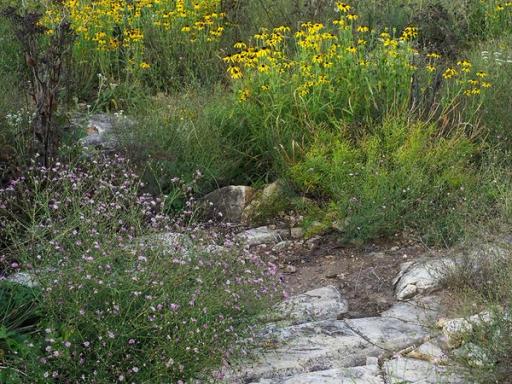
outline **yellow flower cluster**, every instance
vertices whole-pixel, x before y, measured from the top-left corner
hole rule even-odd
[[[350,5],[343,3],[336,3],[340,14],[339,18],[333,21],[334,29],[323,24],[310,22],[304,23],[296,33],[292,34],[288,27],[280,27],[269,30],[263,30],[254,36],[254,44],[239,42],[234,45],[237,52],[223,58],[224,62],[228,65],[227,72],[232,79],[244,83],[246,87],[253,87],[247,84],[255,80],[254,89],[266,91],[271,88],[269,84],[275,82],[296,84],[295,93],[303,97],[317,89],[334,86],[333,79],[340,72],[340,66],[347,66],[357,70],[374,70],[378,66],[399,67],[406,72],[414,69],[410,64],[410,58],[414,52],[408,42],[419,34],[417,28],[410,26],[406,28],[400,36],[396,38],[386,31],[378,36],[375,44],[367,44],[375,35],[366,25],[353,25],[358,16],[353,13]],[[242,101],[247,100],[249,93],[243,93]],[[383,56],[378,58],[371,55]]]
[[[221,0],[196,0],[192,1],[182,0],[136,0],[132,1],[120,0],[64,0],[60,2],[54,2],[47,9],[41,23],[48,28],[48,33],[53,33],[53,29],[64,17],[68,18],[74,31],[78,37],[76,44],[86,48],[91,48],[101,51],[109,51],[121,48],[137,51],[140,58],[144,46],[145,32],[149,29],[167,31],[172,30],[185,35],[192,42],[199,38],[204,38],[209,41],[217,40],[221,37],[224,30],[223,23],[224,14],[220,12]],[[143,70],[150,67],[146,65],[139,65]]]
[[[473,64],[467,60],[459,60],[456,66],[446,68],[442,75],[445,80],[456,79],[460,85],[461,84],[466,87],[462,93],[466,96],[473,96],[481,94],[482,90],[492,87],[492,83],[484,80],[489,75],[483,71],[473,72]]]

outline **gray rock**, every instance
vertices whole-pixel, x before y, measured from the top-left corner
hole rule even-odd
[[[380,374],[378,366],[371,366],[364,366],[348,368],[323,370],[309,373],[299,374],[294,376],[277,379],[263,379],[252,384],[385,384]]]
[[[425,361],[408,358],[397,358],[384,362],[383,368],[387,376],[387,382],[391,384],[449,384],[462,384],[465,382],[463,378],[451,372],[447,368]]]
[[[241,221],[243,211],[253,199],[255,191],[252,187],[244,186],[228,186],[215,190],[204,197],[202,206],[207,216],[211,217],[220,218],[226,222],[237,223]]]
[[[467,364],[471,366],[476,368],[489,367],[495,366],[497,362],[489,356],[489,354],[482,348],[475,344],[471,343],[468,343],[453,351],[454,355],[465,360]]]
[[[482,311],[481,313],[473,315],[467,318],[441,319],[437,322],[437,326],[442,329],[442,332],[447,348],[456,348],[462,344],[467,333],[471,332],[475,327],[484,324],[490,324],[493,320],[492,314],[488,311]]]
[[[329,286],[305,292],[306,293],[291,297],[277,306],[277,311],[281,317],[288,319],[295,323],[302,323],[310,321],[329,320],[336,320],[339,315],[348,312],[348,302],[334,286]]]
[[[398,319],[387,317],[372,317],[368,318],[348,319],[344,321],[352,330],[374,345],[385,350],[392,351],[398,351],[412,345],[422,343],[428,335],[427,329],[420,325],[403,321]]]
[[[290,232],[293,239],[300,239],[304,237],[304,232],[303,228],[299,227],[294,227],[296,228],[291,228]]]
[[[281,200],[285,194],[285,185],[283,181],[279,180],[265,186],[263,190],[255,194],[254,198],[244,209],[241,215],[241,219],[242,223],[249,224],[263,214],[265,210],[270,208]]]
[[[427,296],[425,297],[416,298],[410,301],[396,303],[390,308],[381,314],[382,317],[390,317],[399,319],[405,321],[423,325],[432,323],[436,321],[439,314],[441,305],[439,297],[433,296]]]
[[[283,251],[287,249],[294,245],[294,242],[292,241],[282,241],[278,243],[272,248],[272,250],[278,252]]]
[[[114,133],[114,128],[120,128],[125,129],[134,125],[134,122],[127,117],[122,115],[108,114],[97,114],[84,118],[85,117],[78,118],[73,120],[72,124],[76,126],[85,127],[87,135],[79,141],[85,147],[95,147],[108,150],[113,149],[118,145],[118,140]]]
[[[404,264],[400,272],[394,281],[395,289],[395,294],[398,300],[406,300],[420,293],[428,292],[438,288],[451,271],[453,271],[456,265],[455,260],[450,258],[438,259],[413,263],[409,262]]]
[[[282,378],[303,373],[364,365],[368,356],[379,356],[383,350],[371,344],[348,327],[343,321],[331,320],[308,323],[283,328],[276,325],[269,325],[261,336],[264,343],[267,347],[255,350],[253,354],[240,365],[230,378],[229,382],[250,382],[259,380],[263,378],[270,379]],[[272,344],[272,349],[267,346]]]
[[[271,229],[267,226],[263,226],[245,231],[237,235],[236,239],[241,242],[248,246],[263,244],[267,244],[277,242],[281,242],[289,237],[289,231],[282,229]]]
[[[416,349],[407,354],[407,357],[430,362],[436,364],[442,363],[447,361],[448,357],[437,343],[429,341],[419,346],[417,349]]]

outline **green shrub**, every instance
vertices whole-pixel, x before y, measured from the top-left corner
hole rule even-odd
[[[136,126],[128,131],[120,131],[121,142],[136,164],[145,170],[145,181],[152,192],[170,193],[175,187],[172,181],[176,176],[188,183],[193,180],[198,170],[203,174],[194,187],[198,193],[202,194],[231,182],[244,181],[238,178],[241,174],[239,167],[241,160],[239,155],[230,151],[229,144],[217,123],[227,117],[224,113],[228,99],[226,91],[218,88],[213,91],[204,90],[202,91],[186,90],[175,96],[161,96],[148,100],[132,112],[137,118]]]
[[[333,202],[327,207],[327,220],[337,221],[346,239],[364,241],[381,236],[392,235],[406,228],[414,229],[426,240],[452,242],[460,235],[470,208],[475,202],[474,192],[479,180],[479,175],[472,163],[479,148],[462,134],[454,133],[447,137],[440,136],[435,125],[418,122],[409,123],[399,119],[388,119],[372,132],[358,137],[348,130],[341,130],[337,133],[320,134],[303,159],[291,167],[291,176],[300,189],[317,197],[323,197]]]
[[[13,360],[20,359],[37,359],[37,355],[34,355],[32,349],[28,344],[33,343],[32,334],[38,331],[36,327],[42,315],[40,308],[39,302],[41,294],[40,290],[36,288],[29,288],[19,284],[6,281],[0,281],[0,362],[3,366],[0,372],[0,380],[5,383],[14,384],[23,382],[19,372],[11,367]]]

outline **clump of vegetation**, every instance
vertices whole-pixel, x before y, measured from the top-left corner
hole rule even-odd
[[[512,2],[491,0],[447,1],[443,0],[399,1],[360,0],[355,4],[326,0],[306,1],[168,1],[68,0],[53,2],[3,0],[0,5],[15,23],[0,17],[0,227],[0,274],[29,271],[40,285],[36,290],[1,283],[0,293],[27,310],[15,323],[13,304],[1,307],[0,361],[10,369],[0,371],[1,381],[34,383],[92,381],[176,382],[199,379],[216,369],[275,294],[274,265],[228,252],[212,256],[193,245],[172,247],[151,237],[169,229],[198,232],[191,224],[192,200],[218,187],[230,184],[259,184],[280,178],[304,198],[304,221],[318,228],[335,227],[344,240],[362,242],[412,229],[427,241],[446,244],[463,237],[469,224],[510,219],[510,107]],[[81,148],[65,148],[67,117],[85,109],[89,113],[108,111],[134,116],[135,125],[120,133],[116,156],[84,154]],[[266,207],[267,213],[300,206],[283,197]],[[492,355],[504,362],[510,354],[508,348],[494,349]],[[503,377],[489,368],[487,378]],[[33,157],[43,154],[45,167]],[[34,140],[44,144],[35,150]],[[29,26],[31,34],[19,33]]]
[[[155,238],[155,230],[166,231],[166,218],[162,213],[163,201],[140,193],[140,178],[132,172],[126,160],[115,156],[111,159],[92,159],[74,163],[57,163],[51,168],[33,166],[21,177],[0,190],[0,202],[2,221],[3,268],[9,270],[30,269],[40,288],[39,311],[44,314],[35,325],[34,334],[19,341],[31,358],[25,354],[10,358],[10,382],[25,380],[36,383],[75,380],[112,381],[135,380],[139,381],[186,380],[197,377],[220,365],[225,353],[232,351],[232,343],[246,333],[245,329],[275,292],[271,268],[257,258],[247,259],[229,252],[211,254],[184,243],[168,244]],[[4,319],[12,318],[20,309],[10,306]]]
[[[348,129],[343,129],[336,133],[322,134],[306,153],[303,160],[292,166],[291,175],[300,188],[311,195],[331,202],[326,208],[326,220],[335,220],[347,239],[355,239],[361,241],[397,233],[406,228],[419,229],[425,238],[440,236],[438,240],[452,242],[461,232],[465,221],[464,216],[470,212],[471,205],[477,202],[474,198],[475,190],[479,184],[479,174],[472,164],[479,148],[461,133],[454,133],[446,137],[439,136],[436,127],[419,122],[405,122],[397,118],[387,120],[372,133],[361,137],[354,137]]]

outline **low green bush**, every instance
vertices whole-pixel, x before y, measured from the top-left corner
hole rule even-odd
[[[473,164],[480,148],[461,133],[454,133],[446,137],[439,135],[435,125],[418,122],[409,122],[397,118],[386,120],[371,132],[358,137],[347,129],[332,133],[320,134],[311,148],[307,150],[303,159],[292,166],[290,171],[291,177],[300,189],[313,196],[331,201],[326,208],[328,220],[337,222],[346,240],[365,241],[379,236],[392,235],[407,228],[415,230],[426,240],[437,242],[452,242],[460,235],[472,206],[477,204],[476,193],[480,182],[479,173]]]

